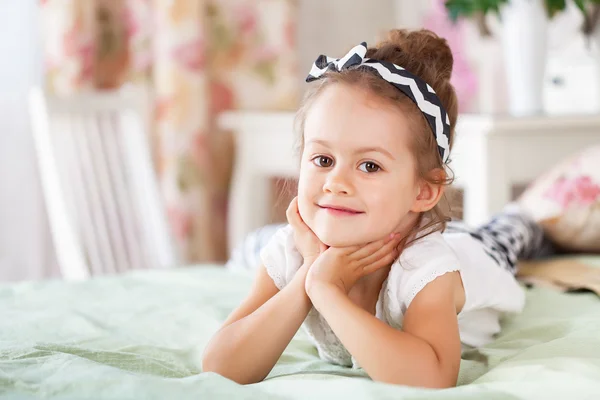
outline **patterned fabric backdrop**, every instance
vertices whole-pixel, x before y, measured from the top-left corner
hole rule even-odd
[[[154,125],[152,135],[158,174],[167,206],[167,212],[184,261],[191,262],[226,259],[226,238],[227,196],[233,156],[232,136],[215,128],[215,118],[220,112],[233,109],[292,110],[297,106],[298,90],[295,43],[295,0],[42,0],[47,88],[60,94],[120,87],[125,84],[133,84],[147,88],[154,101]]]

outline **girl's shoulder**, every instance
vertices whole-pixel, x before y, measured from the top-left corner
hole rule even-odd
[[[405,270],[421,270],[444,264],[453,263],[457,263],[458,259],[452,247],[447,242],[441,232],[437,231],[420,238],[409,244],[401,253],[397,262],[398,265]]]
[[[405,311],[415,297],[428,283],[449,272],[460,271],[461,267],[459,259],[440,232],[434,232],[418,239],[405,248],[390,270],[387,287],[391,297],[400,302],[399,306]]]

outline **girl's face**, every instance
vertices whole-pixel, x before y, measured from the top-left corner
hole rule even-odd
[[[336,247],[357,245],[381,239],[393,232],[405,233],[416,219],[420,189],[416,173],[414,157],[409,147],[411,133],[407,119],[402,112],[366,91],[343,84],[335,84],[325,89],[315,100],[306,117],[299,183],[298,201],[300,214],[305,222],[325,245]]]

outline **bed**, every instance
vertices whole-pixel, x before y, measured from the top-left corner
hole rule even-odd
[[[527,305],[523,314],[506,318],[503,333],[490,345],[464,353],[458,387],[440,391],[421,390],[372,382],[362,371],[334,366],[321,361],[302,330],[295,337],[268,378],[261,383],[243,387],[213,373],[201,373],[201,354],[209,339],[230,311],[250,289],[251,273],[204,265],[171,270],[137,271],[120,276],[106,277],[73,283],[62,282],[24,283],[0,287],[0,395],[10,398],[48,397],[66,399],[309,399],[393,399],[502,399],[579,398],[597,399],[600,394],[600,304],[597,296],[587,293],[565,294],[539,287],[527,289]],[[584,258],[600,267],[600,256]]]
[[[161,398],[189,399],[321,399],[342,398],[479,399],[600,398],[600,302],[597,295],[588,292],[564,293],[540,286],[527,287],[527,307],[521,315],[508,316],[503,322],[503,331],[495,341],[485,347],[464,352],[458,387],[446,390],[432,391],[377,383],[370,380],[363,371],[334,366],[321,361],[301,329],[266,380],[255,385],[241,386],[213,373],[201,373],[202,351],[220,324],[251,288],[252,272],[244,268],[225,268],[221,265],[197,265],[166,270],[142,270],[77,282],[57,281],[0,285],[0,395],[8,398],[115,399]],[[465,215],[474,221],[492,211],[508,198],[511,185],[538,174],[549,164],[597,139],[599,118],[586,117],[549,122],[542,119],[496,122],[483,118],[462,122],[472,130],[472,141],[464,141],[455,163],[459,182],[472,191]],[[225,115],[221,125],[235,130],[238,142],[236,171],[233,182],[231,230],[232,248],[243,242],[243,238],[256,227],[269,223],[266,216],[270,191],[268,180],[274,176],[295,177],[290,124],[293,118],[289,113],[269,115]],[[517,157],[533,146],[542,134],[558,141],[542,156],[536,151],[526,159]],[[600,267],[600,255],[564,256]],[[497,174],[498,187],[478,186],[491,171]],[[507,156],[507,146],[517,142],[523,145]],[[471,158],[473,145],[483,150],[476,159]],[[512,163],[497,164],[491,161],[503,156]],[[523,129],[521,136],[515,134],[515,128]],[[477,129],[483,129],[481,136],[474,135]]]

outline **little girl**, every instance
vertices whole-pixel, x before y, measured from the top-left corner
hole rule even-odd
[[[504,314],[522,311],[525,294],[514,276],[517,258],[539,250],[544,237],[539,228],[516,210],[508,210],[475,232],[448,225],[438,203],[450,181],[447,170],[457,116],[457,98],[450,82],[453,58],[446,41],[425,30],[414,31],[396,30],[374,49],[361,43],[340,59],[319,56],[306,81],[315,81],[298,114],[302,150],[298,194],[287,210],[288,225],[277,232],[261,252],[262,261],[249,296],[229,317],[205,349],[202,370],[215,372],[240,383],[252,383],[264,380],[303,322],[322,359],[341,365],[363,368],[373,380],[398,384],[442,388],[456,385],[463,345],[476,347],[489,343],[500,330],[499,318]]]

